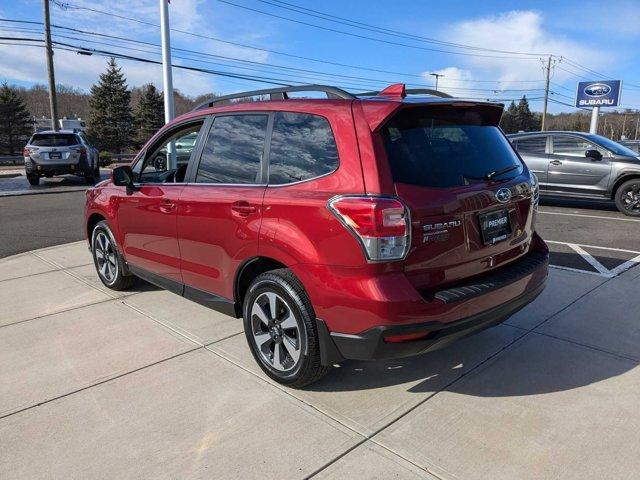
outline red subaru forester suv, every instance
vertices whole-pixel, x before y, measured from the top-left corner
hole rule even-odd
[[[280,88],[215,98],[163,127],[138,154],[132,165],[114,168],[112,178],[87,191],[86,232],[99,277],[108,288],[124,290],[138,277],[232,316],[243,318],[247,341],[258,364],[273,380],[297,388],[318,380],[335,364],[347,359],[373,359],[399,357],[431,351],[461,337],[499,323],[533,300],[542,290],[547,276],[548,248],[535,231],[538,184],[498,126],[503,105],[458,99],[433,91],[412,92],[399,83],[377,93],[355,96],[335,87],[313,86]],[[291,93],[316,90],[327,98],[291,98]],[[258,95],[258,101],[242,101]]]

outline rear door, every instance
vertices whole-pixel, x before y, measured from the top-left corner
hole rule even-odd
[[[397,194],[410,207],[412,224],[412,242],[410,251],[405,261],[405,272],[410,281],[421,291],[452,284],[503,265],[525,253],[532,238],[532,194],[528,172],[497,125],[500,116],[495,107],[479,106],[426,106],[402,109],[384,125],[381,131]]]
[[[548,135],[533,135],[531,136],[519,137],[513,140],[514,146],[525,162],[528,168],[537,176],[542,188],[546,186],[548,179],[549,156],[547,152]]]
[[[553,134],[551,138],[551,150],[548,174],[549,190],[604,195],[607,193],[608,181],[612,166],[609,152],[583,137],[563,134]],[[599,150],[603,157],[598,160],[585,157],[586,150]]]
[[[262,203],[265,189],[264,172],[264,160],[268,148],[266,140],[270,117],[268,113],[241,113],[216,116],[206,138],[200,159],[192,167],[188,183],[181,193],[178,212],[178,231],[182,276],[185,284],[198,290],[231,299],[233,295],[234,274],[243,261],[258,254],[258,239],[262,215]]]

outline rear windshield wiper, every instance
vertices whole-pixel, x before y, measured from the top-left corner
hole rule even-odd
[[[507,173],[518,168],[520,166],[516,164],[510,166],[499,170],[490,172],[485,175],[484,178],[486,180],[490,180],[497,176]]]

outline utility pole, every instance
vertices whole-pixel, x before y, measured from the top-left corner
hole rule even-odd
[[[170,39],[169,16],[168,5],[170,0],[159,0],[160,4],[161,30],[162,63],[163,71],[164,112],[165,116],[165,123],[169,123],[174,117],[174,104],[173,93],[172,70],[171,50]],[[170,169],[176,168],[177,162],[175,147],[172,141],[169,147],[169,157],[166,165]]]
[[[51,126],[54,131],[58,131],[58,117],[55,80],[53,58],[53,52],[51,38],[50,16],[49,5],[49,0],[43,0],[45,36],[45,47],[47,59],[48,82],[49,90],[49,97],[51,120]]]
[[[438,88],[438,81],[440,77],[444,77],[444,74],[432,73],[430,73],[430,75],[435,77],[435,89],[437,92]]]
[[[545,131],[545,128],[547,112],[549,89],[551,69],[551,62],[552,58],[550,54],[547,60],[546,73],[545,91],[543,109],[542,119],[541,126],[541,131]]]
[[[638,134],[640,123],[640,118],[639,116],[636,120],[636,124],[634,140],[637,140],[638,138]]]

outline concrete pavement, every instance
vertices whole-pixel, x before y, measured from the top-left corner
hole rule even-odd
[[[531,479],[633,478],[640,469],[640,317],[640,270],[633,268],[613,279],[552,269],[548,287],[538,300],[503,324],[432,354],[402,360],[373,362],[345,362],[322,381],[303,390],[291,390],[273,383],[255,366],[242,333],[241,322],[142,283],[129,292],[112,292],[99,284],[84,241],[17,255],[0,261],[0,478],[278,478]]]

